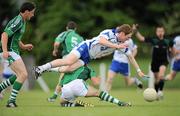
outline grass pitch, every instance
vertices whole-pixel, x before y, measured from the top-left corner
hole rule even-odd
[[[180,90],[178,89],[169,89],[164,91],[164,100],[162,101],[147,102],[143,100],[142,91],[130,88],[129,89],[125,89],[113,90],[110,94],[124,101],[128,101],[132,102],[133,107],[120,107],[116,105],[102,101],[101,100],[100,102],[98,98],[82,98],[83,100],[93,104],[95,105],[94,107],[90,107],[82,108],[78,107],[74,108],[66,108],[60,107],[58,98],[55,102],[51,103],[47,102],[46,98],[52,95],[49,93],[45,93],[40,90],[35,90],[28,92],[21,92],[18,97],[17,101],[18,107],[16,108],[6,108],[5,106],[9,95],[7,91],[4,99],[0,101],[0,116],[179,116],[180,114]]]

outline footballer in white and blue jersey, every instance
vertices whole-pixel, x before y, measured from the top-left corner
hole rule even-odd
[[[179,53],[175,55],[173,61],[172,70],[177,72],[180,71],[180,53]],[[180,51],[180,36],[176,36],[178,37],[175,37],[174,42],[173,49]]]
[[[98,36],[91,39],[92,40],[87,40],[81,43],[80,44],[79,46],[72,51],[74,53],[81,59],[83,60],[85,64],[89,64],[88,63],[91,59],[95,59],[103,57],[111,54],[116,50],[115,48],[111,48],[101,44],[99,42],[100,37],[104,37],[105,38],[110,42],[116,44],[117,44],[121,43],[122,42],[118,41],[118,39],[116,35],[116,29],[107,29],[103,31],[98,35]]]
[[[134,51],[133,50],[137,49],[137,45],[133,43],[132,39],[130,39],[126,41],[127,45],[128,45],[128,49],[130,50],[126,51],[126,53],[125,55],[125,53],[120,50],[115,50],[112,62],[109,70],[110,70],[116,73],[119,73],[126,77],[130,76],[130,67],[129,60],[128,58],[126,54],[129,54],[130,54]]]

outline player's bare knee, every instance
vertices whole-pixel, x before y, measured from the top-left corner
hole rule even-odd
[[[20,76],[21,74],[21,78],[26,79],[27,79],[28,75],[27,72],[21,72]]]

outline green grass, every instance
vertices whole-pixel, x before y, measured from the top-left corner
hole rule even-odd
[[[64,108],[59,106],[59,100],[55,101],[57,102],[52,103],[46,102],[46,98],[51,95],[38,90],[35,90],[27,92],[21,92],[18,97],[17,102],[19,106],[20,107],[14,108],[6,108],[5,106],[9,95],[7,94],[6,94],[4,99],[0,102],[0,116],[112,116],[110,115],[117,116],[178,116],[180,113],[180,104],[179,100],[180,96],[179,89],[169,89],[164,92],[165,97],[163,101],[148,102],[144,101],[142,95],[142,91],[134,89],[121,89],[117,90],[112,90],[111,94],[124,101],[128,101],[132,102],[133,106],[131,107],[117,107],[119,106],[113,104],[100,101],[99,100],[98,98],[83,98],[83,100],[91,103],[95,105],[95,107],[89,108]]]

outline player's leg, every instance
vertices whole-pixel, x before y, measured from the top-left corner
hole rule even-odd
[[[158,72],[154,72],[153,75],[154,73],[155,82],[154,83],[154,87],[157,93],[159,89],[159,87],[158,74]]]
[[[9,77],[10,78],[0,83],[0,92],[1,94],[2,90],[6,89],[7,87],[13,85],[13,84],[15,81],[17,77],[15,76],[17,75],[11,75],[13,76]]]
[[[175,77],[178,71],[179,73],[180,69],[180,60],[177,60],[173,61],[171,73],[170,71],[170,75],[169,73],[165,78],[165,80],[173,80]]]
[[[52,96],[48,98],[49,103],[50,102],[54,102],[56,99],[58,95],[61,91],[61,88],[60,83],[61,79],[64,75],[64,73],[61,73],[60,75],[58,84],[57,84],[54,92]]]
[[[52,96],[47,99],[49,102],[54,102],[58,96],[58,95],[61,91],[61,86],[58,84],[57,84],[54,92]]]
[[[7,107],[15,107],[17,106],[15,102],[16,102],[16,98],[24,82],[27,78],[28,75],[24,64],[22,60],[23,59],[19,59],[15,61],[10,65],[10,66],[12,70],[16,73],[17,78],[14,83],[13,86],[12,91],[7,104]]]
[[[124,76],[125,81],[126,85],[131,86],[133,84],[135,84],[138,88],[142,89],[143,87],[143,85],[141,81],[136,77],[134,77]]]
[[[78,61],[74,63],[71,65],[59,67],[59,72],[63,73],[72,72],[85,64],[84,63],[82,60],[78,60]]]
[[[155,61],[151,63],[151,70],[153,73],[155,81],[154,83],[154,87],[156,91],[157,92],[158,92],[159,86],[159,82],[158,77],[159,73],[158,75],[160,64],[157,62]]]
[[[120,106],[131,106],[131,104],[129,103],[123,102],[116,98],[107,93],[108,92],[103,91],[99,92],[98,90],[93,87],[89,86],[88,89],[88,91],[86,95],[84,96],[89,97],[97,97],[104,101],[116,104]]]
[[[117,74],[117,72],[118,74],[120,69],[119,68],[121,67],[119,62],[115,60],[112,60],[112,62],[109,68],[108,75],[106,82],[106,90],[107,92],[111,90],[113,79]]]
[[[166,74],[165,80],[173,80],[176,76],[177,72],[173,70],[167,75]]]
[[[164,79],[166,68],[166,66],[165,65],[161,65],[159,69],[158,78],[159,83],[158,81],[159,85],[158,96],[159,99],[163,99],[163,93],[164,83]]]
[[[109,92],[111,90],[112,86],[113,79],[117,74],[117,73],[111,70],[109,70],[108,73],[108,77],[106,83],[106,91]]]
[[[73,65],[62,66],[54,68],[50,68],[50,69],[46,71],[50,72],[58,72],[63,73],[72,72],[78,68],[84,65],[84,62],[82,60],[78,60],[78,61],[72,64]]]
[[[42,72],[50,69],[51,68],[59,67],[62,66],[71,65],[76,62],[77,62],[79,58],[80,57],[76,55],[76,54],[72,52],[68,54],[65,58],[61,59],[57,59],[47,63],[43,65],[39,66],[34,69],[35,70],[35,74],[37,74],[37,76],[42,73]]]
[[[7,88],[7,87],[12,85],[16,79],[16,75],[13,74],[12,70],[8,67],[9,63],[7,61],[3,60],[2,59],[2,64],[0,65],[3,65],[3,69],[2,74],[3,78],[7,80],[2,81],[0,84],[0,94],[1,92],[1,91]]]
[[[124,77],[126,85],[131,86],[129,85],[135,84],[140,88],[142,89],[143,86],[141,81],[136,77],[130,77],[130,67],[129,63],[121,63],[119,70],[120,69],[119,71],[121,75],[122,74]]]

